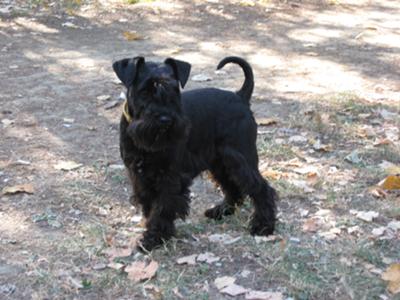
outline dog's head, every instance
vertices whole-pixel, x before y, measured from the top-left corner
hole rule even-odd
[[[116,74],[126,87],[127,91],[128,110],[132,120],[127,129],[128,133],[137,145],[142,148],[149,151],[157,151],[174,144],[184,138],[187,134],[188,128],[188,124],[182,112],[180,92],[180,86],[184,87],[189,77],[191,65],[188,63],[170,58],[166,59],[163,63],[145,62],[144,57],[136,57],[131,59],[124,59],[117,61],[113,64],[113,68]]]

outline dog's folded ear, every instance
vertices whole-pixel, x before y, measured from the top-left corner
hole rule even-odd
[[[134,57],[136,58],[132,58],[128,59],[128,58],[117,61],[113,63],[113,69],[117,76],[124,84],[127,88],[132,84],[136,76],[137,72],[140,67],[145,61],[143,57]]]
[[[170,65],[173,69],[176,77],[179,81],[182,87],[183,88],[187,82],[190,74],[191,66],[189,63],[171,58],[167,58],[164,62],[166,64]]]

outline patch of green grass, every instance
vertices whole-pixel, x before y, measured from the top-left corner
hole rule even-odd
[[[373,164],[378,164],[382,162],[384,160],[391,162],[395,164],[400,162],[400,148],[393,145],[380,145],[382,146],[372,148],[372,149],[365,150],[363,154],[363,157],[368,163]]]
[[[262,137],[258,137],[257,144],[258,152],[260,156],[267,156],[269,160],[275,160],[282,161],[289,160],[296,157],[296,156],[289,144],[287,145],[279,144],[275,143],[273,138],[260,136]]]
[[[277,189],[280,196],[280,198],[284,198],[296,196],[305,194],[304,193],[304,191],[300,188],[292,184],[286,180],[284,179],[279,179],[274,181],[274,188],[276,188]]]
[[[355,251],[354,255],[359,258],[366,262],[367,262],[376,266],[383,266],[381,254],[376,248],[372,242],[368,242],[364,242],[360,243]]]

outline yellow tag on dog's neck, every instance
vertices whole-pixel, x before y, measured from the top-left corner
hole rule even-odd
[[[127,122],[130,123],[132,121],[132,117],[129,113],[128,104],[127,100],[125,100],[123,108],[123,114]]]

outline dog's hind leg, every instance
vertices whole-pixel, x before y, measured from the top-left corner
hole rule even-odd
[[[276,207],[277,193],[260,174],[256,162],[257,160],[248,161],[244,155],[236,149],[232,147],[224,147],[221,152],[222,154],[222,160],[230,180],[236,183],[236,186],[240,187],[241,191],[243,195],[249,195],[252,200],[255,209],[250,224],[250,233],[254,235],[268,235],[273,233],[276,219]]]
[[[241,192],[239,187],[229,178],[228,174],[225,169],[224,165],[217,163],[210,170],[215,180],[220,186],[225,196],[223,201],[219,204],[205,211],[205,215],[206,217],[218,220],[222,218],[223,216],[232,215],[235,211],[236,206],[243,204],[243,196]],[[219,162],[222,160],[218,160]]]

